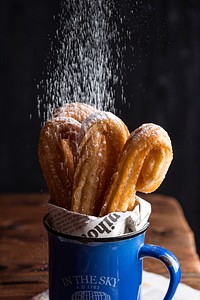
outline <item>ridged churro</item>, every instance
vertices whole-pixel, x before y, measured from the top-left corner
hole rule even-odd
[[[72,205],[71,210],[81,213],[91,215],[98,215],[101,209],[101,204],[106,190],[117,163],[119,155],[129,135],[129,132],[125,124],[117,117],[111,113],[105,112],[97,112],[86,119],[82,124],[80,133],[79,152],[79,158],[74,177],[73,193],[72,198]]]
[[[135,195],[137,191],[148,193],[152,192],[158,188],[165,177],[166,174],[173,157],[171,141],[167,133],[164,129],[157,125],[149,123],[150,124],[144,124],[133,132],[132,132],[123,148],[116,172],[113,175],[102,206],[100,214],[101,216],[115,211],[125,211],[134,209]]]
[[[48,121],[42,129],[40,134],[38,154],[39,154],[39,159],[43,172],[44,177],[47,183],[47,184],[51,198],[51,202],[57,205],[65,208],[70,209],[71,202],[73,181],[74,175],[74,155],[77,151],[77,137],[79,130],[80,132],[81,124],[73,118],[67,117],[69,118],[59,118]]]

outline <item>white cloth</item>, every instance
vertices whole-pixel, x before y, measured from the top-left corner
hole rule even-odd
[[[160,275],[144,271],[143,274],[143,279],[142,296],[142,300],[150,300],[148,299],[155,300],[159,300],[163,299],[165,295],[168,288],[169,283],[169,279],[166,278]],[[187,299],[196,300],[200,300],[200,291],[194,289],[184,284],[180,283],[173,298],[173,300],[189,300]]]

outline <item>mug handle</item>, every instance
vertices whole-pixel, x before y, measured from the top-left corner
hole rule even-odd
[[[166,294],[163,300],[171,300],[173,297],[180,281],[181,276],[181,272],[180,265],[177,259],[174,255],[174,254],[162,247],[154,245],[148,244],[143,244],[140,249],[139,252],[139,259],[141,259],[147,257],[151,257],[155,258],[159,260],[165,265],[168,270],[170,274],[170,280],[168,289]]]

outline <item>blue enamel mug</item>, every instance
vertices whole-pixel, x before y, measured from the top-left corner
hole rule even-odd
[[[170,281],[168,289],[164,299],[167,300],[172,299],[180,280],[181,274],[179,262],[173,254],[164,248],[157,246],[143,243],[148,224],[140,231],[113,238],[87,238],[67,235],[56,231],[49,226],[48,217],[48,213],[44,218],[44,225],[48,232],[49,250],[49,300],[137,300],[141,299],[143,257],[152,257],[158,259],[165,265],[169,272],[170,276]]]

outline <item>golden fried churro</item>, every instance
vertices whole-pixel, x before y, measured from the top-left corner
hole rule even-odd
[[[129,135],[129,131],[123,122],[117,117],[111,113],[105,112],[97,112],[86,119],[82,124],[80,133],[79,152],[79,158],[74,177],[72,204],[71,210],[81,213],[91,215],[98,215],[100,211],[103,198],[111,177],[118,161],[119,155]]]
[[[153,192],[156,188],[157,189],[165,177],[173,157],[171,142],[167,133],[164,129],[157,125],[149,123],[150,124],[144,124],[133,132],[132,132],[123,148],[117,169],[112,178],[111,183],[106,194],[105,199],[100,214],[101,216],[114,211],[123,211],[132,210],[134,206],[136,191],[147,193]]]
[[[94,113],[97,111],[96,108],[93,107],[84,103],[77,102],[75,103],[67,103],[62,106],[63,107],[57,108],[55,109],[53,113],[53,118],[60,117],[71,117],[81,123],[83,122],[85,118]]]
[[[59,118],[48,121],[42,129],[40,134],[38,154],[39,154],[39,159],[43,172],[50,194],[51,198],[51,202],[59,206],[64,207],[69,209],[71,204],[72,188],[73,184],[74,170],[74,162],[73,153],[76,153],[77,149],[77,135],[81,128],[81,124],[77,121],[72,118],[68,117],[69,118]]]

